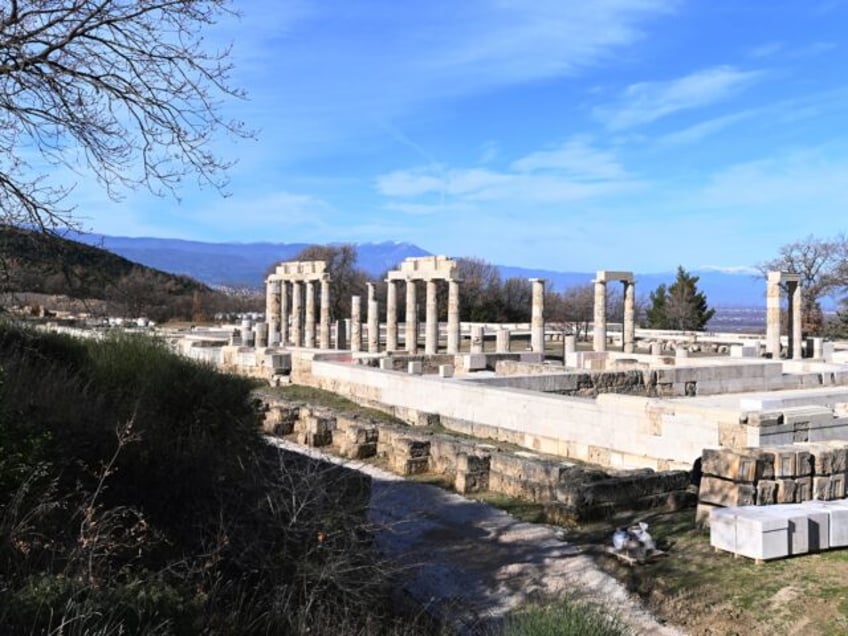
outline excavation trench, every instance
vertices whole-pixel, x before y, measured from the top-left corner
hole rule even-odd
[[[406,567],[405,591],[416,604],[424,608],[439,622],[459,634],[474,634],[499,621],[512,610],[527,602],[571,594],[599,604],[615,613],[638,634],[680,634],[676,629],[659,623],[613,578],[599,569],[591,558],[574,545],[561,540],[554,527],[519,521],[501,510],[430,485],[409,481],[372,465],[340,458],[277,438],[269,437],[269,442],[285,449],[341,464],[369,475],[373,479],[368,518],[377,529],[376,542],[383,554]]]

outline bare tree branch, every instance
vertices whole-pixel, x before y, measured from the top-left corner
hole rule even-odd
[[[144,187],[157,194],[176,194],[184,177],[194,175],[200,183],[223,191],[230,163],[219,158],[208,148],[215,133],[222,132],[245,138],[251,134],[241,122],[225,120],[220,111],[225,98],[243,98],[245,94],[230,85],[229,49],[213,52],[205,46],[201,32],[223,14],[232,14],[227,0],[15,0],[0,8],[0,211],[0,222],[51,229],[70,223],[72,209],[63,205],[70,190],[65,184],[50,184],[41,164],[91,171],[113,200],[127,189]]]

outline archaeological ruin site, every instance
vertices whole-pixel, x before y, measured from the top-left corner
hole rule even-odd
[[[600,518],[611,510],[691,505],[700,522],[709,526],[714,547],[761,561],[848,545],[848,345],[801,337],[799,276],[771,271],[764,290],[768,331],[758,335],[637,329],[634,308],[636,280],[631,272],[600,270],[595,279],[594,321],[587,342],[545,320],[544,280],[532,279],[532,318],[529,324],[460,323],[459,300],[463,292],[456,261],[444,256],[409,258],[386,277],[386,307],[379,307],[374,283],[368,285],[367,298],[352,297],[351,315],[331,322],[329,275],[321,261],[279,263],[267,279],[265,322],[243,321],[240,328],[195,329],[174,339],[182,354],[277,384],[291,382],[325,389],[395,416],[412,426],[393,426],[289,404],[267,403],[266,430],[352,458],[383,457],[400,475],[431,471],[448,477],[459,493],[490,490],[543,503],[550,520]],[[607,320],[607,286],[623,284],[624,320],[616,325]]]

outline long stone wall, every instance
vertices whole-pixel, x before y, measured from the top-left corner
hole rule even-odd
[[[293,363],[293,380],[339,393],[361,402],[390,407],[398,413],[436,413],[447,428],[480,436],[517,443],[529,449],[614,467],[643,466],[657,469],[689,468],[704,448],[719,446],[722,424],[738,436],[745,436],[745,426],[739,423],[739,411],[728,411],[717,422],[715,409],[688,409],[676,405],[668,409],[653,399],[606,394],[595,400],[543,394],[517,389],[494,387],[427,376],[417,376],[400,372],[375,370],[359,365],[341,364],[315,355],[310,364]]]
[[[758,446],[784,443],[808,430],[807,441],[848,439],[848,417],[829,408],[806,409],[784,405],[765,410],[717,399],[662,399],[609,393],[585,399],[436,377],[373,369],[360,365],[342,364],[319,354],[307,361],[293,361],[293,380],[323,388],[389,411],[411,422],[431,421],[434,413],[445,428],[470,435],[515,443],[532,450],[613,467],[647,467],[655,469],[690,468],[705,448]]]

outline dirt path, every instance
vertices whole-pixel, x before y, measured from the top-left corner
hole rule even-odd
[[[574,593],[607,607],[640,634],[681,634],[678,630],[659,623],[632,598],[618,581],[600,570],[589,556],[582,554],[576,547],[561,540],[552,527],[519,521],[502,511],[433,486],[411,482],[371,465],[345,460],[275,438],[269,438],[273,443],[290,450],[334,461],[369,474],[373,480],[369,516],[378,528],[377,542],[384,553],[409,568],[406,590],[414,600],[458,633],[473,634],[526,601],[541,597]]]

